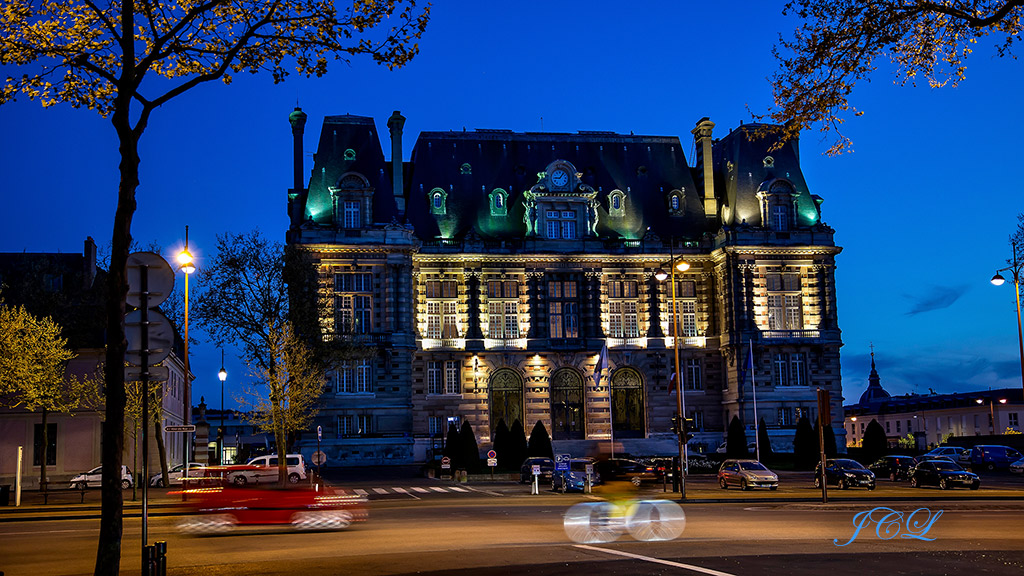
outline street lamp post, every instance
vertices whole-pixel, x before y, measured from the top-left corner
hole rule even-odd
[[[1015,290],[1018,331],[1019,353],[1022,381],[1022,386],[1024,386],[1024,331],[1022,331],[1021,318],[1020,291],[1020,273],[1022,268],[1024,268],[1024,262],[1018,258],[1017,249],[1017,244],[1011,237],[1012,256],[1013,254],[1011,266],[997,270],[991,281],[992,285],[1000,286],[1005,282],[1005,278],[999,273],[1005,271],[1012,271]]]
[[[218,431],[218,464],[223,465],[224,455],[224,448],[223,441],[225,429],[224,422],[224,383],[227,377],[227,373],[223,365],[223,349],[222,352],[222,365],[218,373],[218,377],[221,383],[221,411],[220,415],[221,422]]]
[[[995,401],[993,398],[989,398],[990,410],[990,430],[992,435],[996,435],[996,422],[994,416],[994,405]],[[1001,404],[1005,404],[1008,400],[1006,398],[1002,398],[997,401]],[[979,398],[980,399],[976,399],[976,403],[983,404],[984,400]]]
[[[677,432],[680,468],[679,479],[681,500],[686,498],[685,477],[687,466],[686,444],[684,439],[685,407],[684,390],[682,382],[682,375],[680,369],[678,319],[676,293],[676,284],[675,271],[684,272],[689,269],[690,264],[684,260],[676,261],[673,249],[674,240],[670,244],[670,260],[668,264],[670,268],[671,286],[673,347],[677,398],[678,426]],[[655,273],[655,277],[660,283],[670,276],[660,267]]]
[[[185,389],[184,394],[185,406],[183,415],[186,423],[191,422],[190,414],[191,408],[191,397],[189,351],[189,276],[197,270],[188,247],[188,225],[185,229],[185,247],[177,256],[181,271],[185,274],[184,303],[184,356],[183,360]],[[184,448],[184,462],[189,462],[189,452],[187,444]]]

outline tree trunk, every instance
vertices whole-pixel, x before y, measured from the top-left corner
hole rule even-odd
[[[287,451],[288,451],[287,436],[283,426],[279,422],[275,424],[275,440],[277,444],[278,463],[279,471],[279,482],[281,486],[286,486],[288,481]]]
[[[46,469],[48,442],[47,425],[47,408],[42,408],[42,444],[40,468],[40,489],[44,491],[48,490],[48,486],[46,476]]]
[[[95,572],[95,576],[115,576],[119,574],[123,525],[123,498],[121,488],[121,468],[124,442],[125,404],[124,368],[126,344],[124,322],[127,290],[126,264],[131,243],[131,221],[136,208],[135,192],[139,182],[138,174],[139,162],[137,139],[131,128],[130,110],[131,94],[126,91],[118,94],[112,119],[119,140],[121,161],[119,166],[120,176],[117,207],[114,220],[110,268],[108,276],[108,297],[106,306],[107,342],[105,369],[106,412],[102,430],[101,459],[103,465],[101,491],[101,515]],[[132,54],[126,61],[135,62]],[[131,10],[130,2],[124,10]]]
[[[159,463],[161,467],[161,473],[164,487],[169,487],[170,485],[168,473],[168,465],[165,445],[162,432],[162,425],[159,416],[154,416],[154,428],[159,457]],[[143,479],[148,483],[149,479]]]

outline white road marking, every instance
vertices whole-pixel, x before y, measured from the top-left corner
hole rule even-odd
[[[470,491],[466,489],[461,487],[452,487],[450,488],[452,491],[461,492],[468,492]]]
[[[367,496],[368,494],[369,493],[365,490],[361,489],[354,489],[353,492],[360,496]]]
[[[385,489],[381,488],[373,488],[374,491],[379,494],[386,494],[389,492]]]
[[[431,487],[431,491],[432,490],[436,492],[440,492],[444,493],[448,491],[444,488],[440,487]]]
[[[578,548],[602,552],[665,565],[707,574],[714,576],[736,576],[732,574],[702,567],[675,562],[621,551],[607,548],[601,548],[587,545],[577,544],[573,546]]]
[[[412,487],[411,489],[419,493],[426,493],[430,492],[426,489],[421,487]]]
[[[408,491],[404,488],[398,487],[393,487],[392,490],[396,492],[405,494]]]

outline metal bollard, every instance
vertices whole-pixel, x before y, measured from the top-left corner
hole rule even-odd
[[[143,546],[142,565],[142,576],[154,576],[153,568],[155,557],[155,548],[151,545]]]
[[[154,576],[166,576],[167,562],[166,556],[167,550],[167,545],[166,541],[157,541],[154,545],[156,553],[155,555]]]

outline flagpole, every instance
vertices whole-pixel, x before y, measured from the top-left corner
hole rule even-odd
[[[757,414],[756,385],[755,376],[753,368],[752,343],[752,339],[748,341],[748,362],[753,392],[753,406],[755,425],[755,455],[757,460],[760,461],[759,430],[759,420]]]

